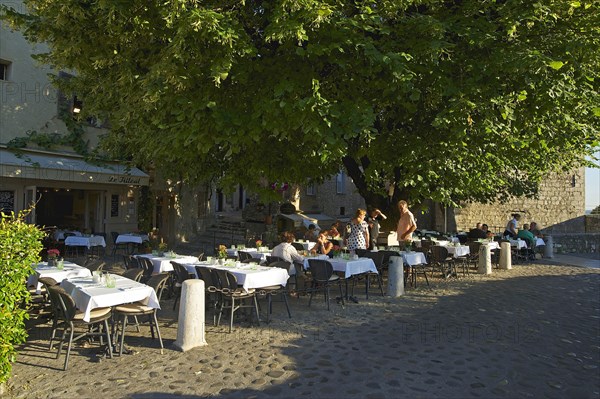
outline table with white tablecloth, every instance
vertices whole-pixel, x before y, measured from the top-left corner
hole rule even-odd
[[[521,249],[527,248],[527,244],[526,241],[519,239],[515,240],[510,240],[510,243],[512,247],[515,247],[520,250]]]
[[[149,241],[149,238],[147,234],[123,233],[125,234],[119,234],[116,239],[115,243],[118,244],[126,243],[141,244],[145,241]]]
[[[236,278],[238,285],[242,286],[247,291],[251,289],[259,289],[259,288],[279,285],[286,286],[289,276],[288,272],[282,268],[262,266],[254,264],[248,264],[237,262],[231,262],[225,265],[215,264],[204,261],[203,262],[181,263],[189,272],[197,276],[195,267],[199,266],[217,269],[226,270],[232,273]]]
[[[238,257],[239,252],[246,252],[256,259],[261,262],[266,260],[266,256],[271,256],[271,251],[267,247],[263,247],[266,249],[261,248],[260,250],[256,248],[242,248],[238,249],[234,248],[228,248],[226,251],[228,256]]]
[[[343,272],[346,279],[354,275],[362,274],[367,272],[378,273],[377,269],[373,260],[369,258],[347,259],[334,257],[328,260],[332,264],[334,272],[335,271]]]
[[[38,281],[40,277],[50,277],[59,283],[65,279],[79,277],[89,277],[92,275],[89,269],[68,261],[63,261],[63,268],[59,269],[55,266],[48,266],[48,262],[42,262],[38,263],[34,270],[36,272],[29,277],[27,282],[28,286],[36,286],[37,292],[41,292],[41,285]]]
[[[56,241],[65,240],[65,234],[68,234],[76,236],[80,236],[84,235],[81,232],[72,230],[57,230],[53,232],[53,237]]]
[[[174,270],[171,261],[174,261],[181,264],[184,263],[193,263],[198,261],[198,258],[196,256],[176,255],[174,257],[164,256],[158,256],[150,254],[142,254],[138,255],[135,255],[135,257],[144,257],[150,259],[154,267],[153,273],[156,274],[164,272],[169,272]]]
[[[470,250],[469,246],[463,245],[455,246],[457,245],[445,245],[447,246],[443,246],[448,250],[448,253],[452,255],[455,258],[464,257],[470,254]]]
[[[65,240],[65,246],[80,246],[89,248],[99,246],[106,247],[106,243],[103,236],[68,236]]]
[[[118,275],[111,275],[115,280],[116,286],[113,288],[108,288],[102,283],[98,283],[94,282],[92,277],[82,278],[71,278],[62,281],[61,286],[68,293],[73,297],[76,306],[80,311],[84,312],[83,321],[90,321],[90,312],[94,309],[99,308],[110,307],[139,301],[152,308],[160,308],[157,296],[153,288],[149,286]]]
[[[423,264],[427,264],[427,260],[425,254],[421,252],[415,251],[405,252],[407,251],[400,251],[399,253],[403,260],[404,264],[411,266],[413,266]]]

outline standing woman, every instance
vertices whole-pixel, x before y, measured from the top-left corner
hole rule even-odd
[[[516,213],[511,215],[512,219],[509,221],[503,234],[504,237],[509,236],[514,239],[517,239],[518,227],[518,221],[520,220],[521,216],[520,214]]]
[[[346,228],[346,233],[347,233],[345,241],[348,250],[353,251],[357,249],[367,249],[367,244],[369,240],[368,224],[364,219],[366,215],[366,211],[362,209],[357,209],[355,216],[349,223]]]

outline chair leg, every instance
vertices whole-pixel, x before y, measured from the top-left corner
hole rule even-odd
[[[108,321],[108,319],[107,319],[105,320],[104,321],[104,331],[106,335],[107,339],[107,343],[108,347],[109,358],[112,358],[112,347],[111,336]]]
[[[314,295],[314,293],[316,289],[316,283],[314,280],[311,285],[311,292],[308,305],[310,308],[312,300]]]
[[[338,284],[342,306],[346,305],[345,304],[344,301],[344,297],[342,287],[341,281],[339,281]]]
[[[160,351],[162,355],[164,352],[164,348],[162,339],[160,331],[158,324],[157,316],[156,313],[156,309],[153,313],[154,324],[156,328],[156,332],[159,340],[161,350]]]
[[[368,301],[369,297],[369,284],[370,286],[369,274],[366,274],[365,279],[365,292],[366,298]]]
[[[233,325],[233,320],[235,309],[235,300],[232,296],[231,301],[231,305],[230,320],[229,333],[233,332],[232,331]]]
[[[123,315],[122,327],[121,332],[121,336],[119,352],[119,356],[121,356],[123,351],[124,343],[125,332],[127,323],[127,316],[125,315]]]
[[[256,296],[256,295],[253,296],[254,306],[255,310],[257,319],[257,325],[260,326],[260,320],[259,311],[258,302]]]
[[[329,290],[329,286],[327,283],[324,288],[324,289],[327,305],[328,312],[330,309],[330,305]]]
[[[288,314],[289,318],[292,318],[288,303],[287,296],[285,292],[283,292],[282,295],[283,296],[286,307]]]
[[[380,273],[377,275],[379,287],[380,288],[381,296],[385,296],[383,288],[383,279]]]
[[[66,356],[64,365],[63,370],[66,371],[68,366],[69,358],[72,344],[74,331],[74,327],[71,323],[70,329],[69,340],[67,348]],[[60,354],[60,349],[59,352]]]

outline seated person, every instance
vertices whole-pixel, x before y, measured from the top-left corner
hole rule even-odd
[[[329,238],[332,239],[336,240],[340,240],[343,238],[342,237],[339,231],[340,231],[340,222],[336,220],[331,226],[329,230]]]
[[[295,239],[294,235],[290,232],[286,231],[281,234],[281,243],[273,248],[272,252],[272,256],[276,256],[281,258],[291,264],[295,261],[303,263],[304,257],[298,253],[295,247],[291,244]]]
[[[470,241],[475,241],[478,239],[483,239],[487,238],[487,233],[481,228],[483,227],[481,222],[476,223],[476,227],[472,229],[468,232],[467,236]]]
[[[539,238],[543,238],[543,235],[538,227],[536,222],[531,222],[529,230],[535,237]]]
[[[327,255],[332,251],[334,244],[328,240],[327,235],[328,237],[328,233],[329,232],[325,231],[320,233],[317,239],[317,243],[313,248],[311,251],[314,254],[322,254]]]
[[[522,229],[519,230],[517,234],[517,238],[519,238],[527,242],[527,249],[531,249],[535,248],[536,241],[536,237],[529,231],[529,224],[524,224]]]
[[[317,238],[317,233],[316,227],[313,223],[308,226],[308,230],[305,232],[304,237],[305,240],[313,242],[316,242]]]
[[[492,239],[494,236],[493,232],[490,231],[488,226],[487,224],[483,224],[482,226],[482,230],[486,233],[486,238],[488,239]]]

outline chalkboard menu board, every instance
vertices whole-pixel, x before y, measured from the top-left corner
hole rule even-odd
[[[5,213],[9,214],[14,211],[14,191],[0,191],[0,213]]]
[[[119,215],[119,195],[111,195],[111,208],[110,213],[111,217],[118,217]]]

